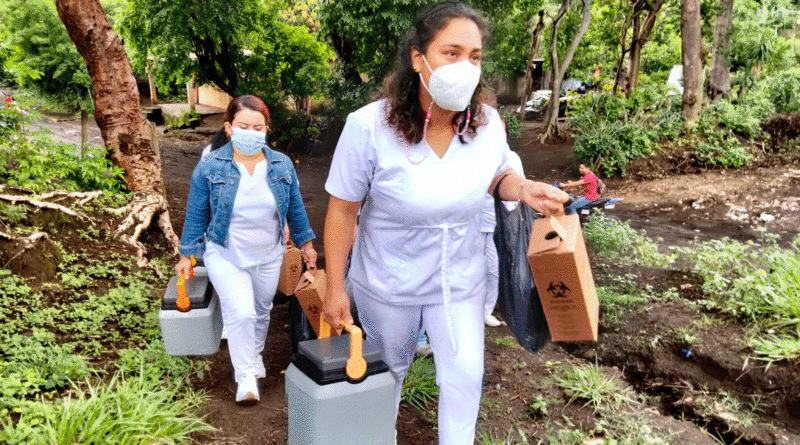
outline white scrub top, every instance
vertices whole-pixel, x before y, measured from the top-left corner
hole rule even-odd
[[[480,234],[481,209],[490,184],[496,176],[509,169],[509,149],[499,115],[492,107],[484,106],[485,125],[479,128],[474,138],[465,136],[466,145],[456,136],[441,160],[424,141],[411,146],[386,123],[385,100],[370,104],[350,114],[337,145],[326,187],[331,195],[350,202],[364,201],[349,276],[354,286],[376,300],[399,305],[417,305],[446,303],[473,297],[484,298],[486,270]],[[429,151],[428,156],[418,165],[410,163],[408,156],[416,163]]]
[[[243,164],[235,162],[241,176],[233,206],[226,247],[208,241],[205,249],[214,251],[230,262],[242,268],[281,261],[285,249],[278,237],[278,222],[277,203],[267,181],[268,162],[264,160],[256,164],[252,177]]]

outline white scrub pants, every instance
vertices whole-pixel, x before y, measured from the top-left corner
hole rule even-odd
[[[206,251],[204,258],[210,280],[220,299],[223,322],[228,332],[228,347],[237,382],[246,375],[258,375],[264,373],[263,360],[261,354],[264,348],[270,319],[270,313],[279,278],[282,258],[274,262],[245,268],[239,267],[217,254]]]
[[[440,390],[438,415],[439,445],[473,445],[481,395],[484,366],[484,344],[483,297],[481,296],[454,303],[417,306],[397,306],[377,301],[355,288],[355,298],[361,323],[368,337],[381,345],[384,358],[395,380],[395,404],[396,414],[399,407],[403,379],[414,358],[417,335],[421,326],[427,332],[435,363],[437,384]],[[453,338],[449,333],[447,322],[448,314],[453,328]]]
[[[487,264],[488,272],[486,284],[487,292],[484,309],[484,316],[491,315],[494,309],[498,299],[499,277],[499,266],[498,255],[493,237],[494,232],[482,232],[484,252],[484,256]]]

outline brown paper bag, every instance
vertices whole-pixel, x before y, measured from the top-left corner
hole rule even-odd
[[[528,251],[528,258],[553,341],[598,341],[598,327],[599,303],[581,230],[578,214],[572,214],[534,220]]]
[[[303,261],[301,251],[295,247],[291,247],[287,246],[281,267],[277,290],[287,296],[293,295],[301,274]]]
[[[294,293],[317,336],[321,336],[323,319],[322,320],[323,300],[326,289],[326,275],[324,270],[305,271],[300,278]],[[330,327],[329,330],[331,336],[339,335],[342,331],[342,327]]]

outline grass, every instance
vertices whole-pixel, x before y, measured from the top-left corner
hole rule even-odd
[[[562,388],[570,398],[569,403],[577,400],[584,401],[584,406],[591,406],[596,413],[605,409],[616,409],[629,400],[626,389],[620,380],[604,376],[597,364],[582,363],[571,367],[566,368],[560,373],[554,374],[554,380],[558,386]]]
[[[490,339],[491,342],[498,346],[510,348],[518,348],[519,345],[516,339],[512,336],[501,336],[503,337],[498,337]]]
[[[107,384],[92,384],[87,381],[84,388],[74,385],[72,394],[54,403],[45,404],[23,413],[15,425],[3,421],[3,430],[0,434],[0,441],[11,444],[17,443],[57,445],[84,443],[102,443],[126,445],[158,443],[184,444],[193,442],[193,435],[213,431],[211,427],[193,414],[205,398],[177,384],[165,388],[142,376],[128,380],[116,373]]]
[[[438,400],[439,390],[436,384],[436,375],[435,366],[432,358],[426,357],[418,357],[413,361],[406,374],[401,391],[401,402],[406,403],[414,407],[423,415],[431,415],[431,404]]]

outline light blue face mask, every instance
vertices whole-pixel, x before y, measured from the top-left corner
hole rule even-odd
[[[233,132],[231,140],[235,148],[244,156],[252,156],[265,149],[266,147],[266,134],[262,132],[253,130],[248,130],[237,128],[233,128]]]

